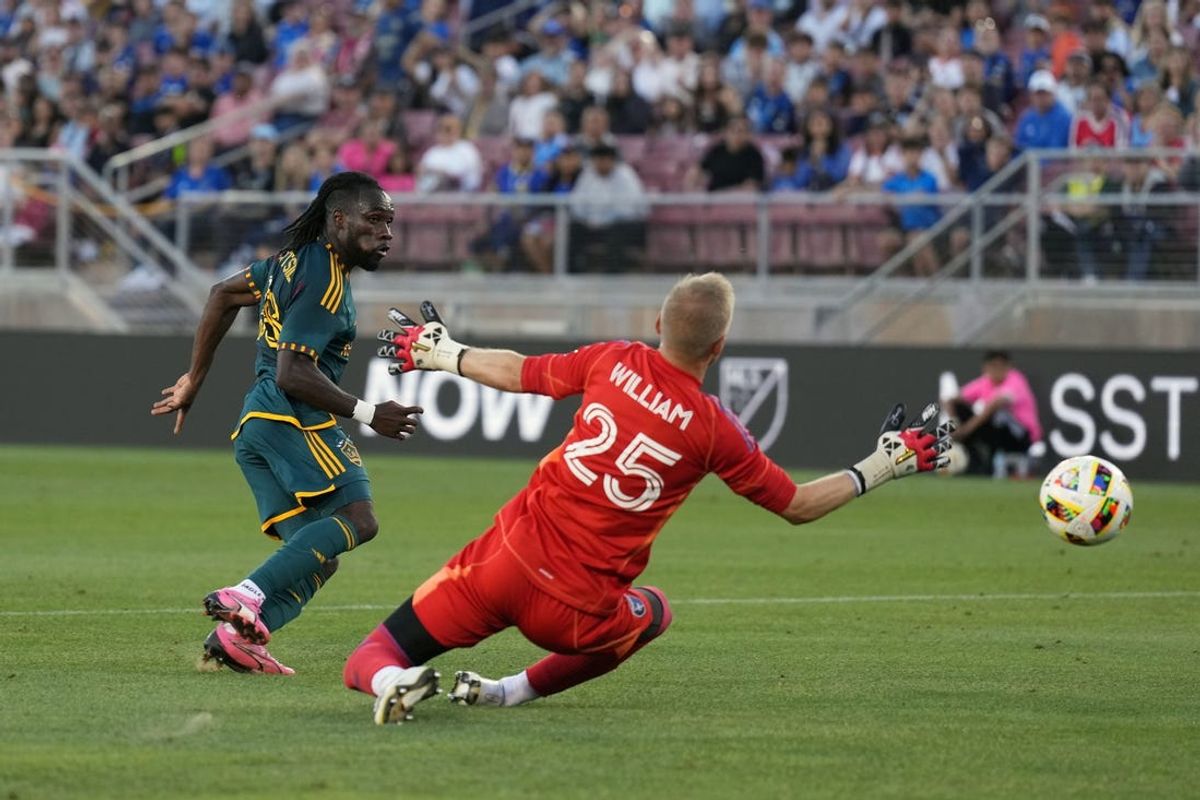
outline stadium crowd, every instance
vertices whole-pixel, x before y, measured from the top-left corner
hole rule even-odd
[[[1194,147],[1200,140],[1196,102],[1200,1],[1100,0],[1019,7],[1008,0],[857,0],[659,0],[552,2],[483,27],[470,24],[511,0],[484,0],[457,6],[447,0],[138,0],[86,5],[76,0],[0,1],[0,73],[6,90],[0,146],[59,147],[99,169],[117,152],[209,119],[243,111],[207,137],[142,164],[142,176],[172,174],[165,198],[226,189],[311,190],[343,168],[369,172],[390,192],[572,193],[582,199],[572,216],[582,236],[627,225],[644,216],[646,191],[933,192],[976,189],[1024,148]],[[539,270],[549,263],[551,238],[531,220],[511,215],[475,245],[484,256],[504,256],[520,236],[524,257]],[[1140,183],[1155,186],[1194,180],[1182,157],[1158,159]],[[897,216],[897,236],[910,237],[938,220],[934,206],[908,206]],[[227,167],[213,165],[214,155],[244,147],[247,154]]]

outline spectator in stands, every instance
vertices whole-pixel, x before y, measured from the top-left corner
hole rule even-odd
[[[580,133],[576,140],[582,152],[590,153],[592,149],[606,143],[611,144],[613,139],[610,127],[610,119],[607,110],[601,106],[592,106],[585,110],[582,117]]]
[[[1119,196],[1123,199],[1119,207],[1108,207],[1114,236],[1125,258],[1125,277],[1130,280],[1144,280],[1150,276],[1151,258],[1156,246],[1170,236],[1170,216],[1174,209],[1167,206],[1146,204],[1147,197],[1168,191],[1168,180],[1164,173],[1152,165],[1151,159],[1139,157],[1124,158],[1121,178],[1111,178],[1106,181],[1102,193]]]
[[[1071,162],[1072,171],[1063,177],[1061,193],[1064,200],[1051,206],[1043,230],[1042,246],[1050,263],[1069,276],[1082,278],[1086,282],[1095,282],[1102,272],[1098,252],[1102,245],[1100,232],[1107,219],[1107,209],[1092,202],[1102,191],[1105,181],[1104,169],[1107,162],[1102,158],[1088,157]]]
[[[291,49],[298,43],[304,40],[309,31],[308,10],[305,4],[299,0],[286,0],[281,5],[281,16],[274,29],[274,38],[272,44],[274,55],[273,65],[276,70],[281,70],[291,62]]]
[[[675,23],[668,26],[666,36],[666,52],[656,67],[658,85],[662,95],[682,99],[691,97],[696,89],[700,64],[700,56],[695,52],[693,35],[690,26],[685,23]]]
[[[823,81],[828,91],[828,98],[821,104],[832,103],[837,106],[844,106],[848,98],[851,84],[850,74],[846,67],[846,47],[840,40],[834,40],[827,45],[821,57],[821,70],[818,75]],[[818,81],[814,81],[810,86],[810,91]],[[813,98],[807,98],[806,105],[810,103]]]
[[[709,149],[699,165],[691,168],[686,179],[687,186],[694,190],[702,187],[709,192],[728,191],[757,191],[764,187],[766,175],[763,155],[751,138],[749,121],[743,114],[731,118],[727,124],[722,139]]]
[[[417,177],[417,190],[421,192],[448,191],[458,191],[471,192],[476,191],[481,187],[483,166],[481,155],[473,143],[462,139],[462,126],[457,117],[447,114],[439,118],[435,135],[435,144],[426,151],[418,164]]]
[[[769,191],[773,193],[778,192],[789,192],[802,190],[797,181],[797,174],[800,157],[800,149],[794,145],[783,149],[780,154],[780,159],[776,169],[770,180]]]
[[[1198,84],[1194,78],[1192,56],[1185,47],[1176,47],[1171,49],[1166,58],[1161,80],[1165,99],[1174,104],[1185,118],[1190,116],[1195,109],[1195,100]]]
[[[260,123],[253,126],[249,138],[250,159],[238,164],[234,171],[233,188],[240,190],[267,192],[272,191],[276,184],[276,172],[275,165],[277,153],[278,131],[270,123]]]
[[[826,109],[813,109],[805,118],[803,146],[799,155],[793,188],[811,191],[827,191],[846,180],[851,155],[849,146],[841,139],[834,116]]]
[[[1087,103],[1077,111],[1073,118],[1070,136],[1070,146],[1074,149],[1086,149],[1091,147],[1112,148],[1123,148],[1127,146],[1129,137],[1128,118],[1124,111],[1114,105],[1107,89],[1102,81],[1095,79],[1088,85]]]
[[[983,58],[983,102],[986,107],[993,110],[1009,108],[1015,97],[1017,89],[1013,64],[1002,48],[1002,43],[999,29],[994,19],[987,17],[975,25],[975,52]]]
[[[392,152],[387,164],[385,173],[378,178],[379,186],[385,191],[392,194],[406,193],[415,191],[416,181],[408,149],[402,145],[398,145]]]
[[[879,93],[866,86],[855,85],[852,91],[849,105],[842,115],[843,122],[842,129],[845,135],[852,138],[861,136],[867,128],[872,115],[881,111],[879,99]]]
[[[1003,130],[1005,126],[1000,116],[983,105],[981,88],[977,85],[967,84],[960,88],[955,94],[956,113],[953,118],[952,131],[955,140],[959,141],[963,140],[965,127],[968,122],[980,117],[986,125],[989,133]]]
[[[238,113],[261,106],[263,102],[263,95],[253,84],[252,68],[246,65],[236,71],[231,90],[217,98],[212,105],[212,118],[216,119],[227,114]],[[249,140],[251,131],[258,121],[254,116],[245,116],[235,121],[225,121],[213,133],[214,141],[220,150],[224,151],[240,146]]]
[[[185,194],[206,194],[222,192],[232,188],[232,179],[226,170],[211,163],[214,151],[213,143],[209,137],[200,137],[195,139],[188,145],[186,164],[178,169],[173,175],[170,183],[164,194],[167,199],[175,200]]]
[[[535,212],[522,231],[520,243],[523,253],[536,272],[549,274],[553,269],[553,251],[555,232],[555,213],[553,209],[542,209]],[[548,170],[545,192],[558,195],[570,194],[583,170],[583,159],[580,151],[574,143],[567,143],[560,150]]]
[[[1146,55],[1151,45],[1151,38],[1157,33],[1164,33],[1169,47],[1178,47],[1185,44],[1183,37],[1170,23],[1167,4],[1161,0],[1146,0],[1140,4],[1131,31],[1132,60],[1138,60]]]
[[[978,115],[970,118],[963,124],[958,146],[959,176],[967,191],[974,192],[990,178],[992,173],[988,168],[987,147],[991,130],[985,119]]]
[[[847,22],[848,8],[837,0],[816,0],[797,20],[796,29],[812,36],[814,49],[819,54],[823,54],[831,42],[840,39]]]
[[[1006,351],[992,350],[984,353],[982,375],[961,388],[958,395],[942,403],[946,412],[959,422],[953,435],[955,442],[960,444],[967,457],[963,466],[970,474],[992,474],[995,455],[1005,453],[1026,453],[1033,443],[1042,441],[1042,429],[1038,415],[1037,403],[1026,377],[1012,365],[1012,358]]]
[[[233,5],[229,32],[226,37],[226,43],[232,48],[235,62],[256,65],[264,64],[270,57],[262,28],[254,11],[252,0],[239,0]]]
[[[1163,102],[1155,112],[1151,121],[1152,147],[1178,150],[1179,156],[1165,156],[1157,158],[1154,165],[1165,174],[1169,180],[1174,181],[1182,165],[1184,152],[1188,150],[1189,143],[1183,132],[1184,128],[1184,120],[1178,109],[1170,103]]]
[[[927,127],[928,143],[921,156],[921,168],[933,175],[939,190],[943,192],[952,191],[959,185],[959,165],[958,150],[947,118],[939,115],[932,118]]]
[[[1083,42],[1079,32],[1073,21],[1070,8],[1060,5],[1056,10],[1052,10],[1050,22],[1051,27],[1050,32],[1051,72],[1055,75],[1062,75],[1066,68],[1066,61],[1070,55],[1082,49]]]
[[[1070,140],[1071,115],[1055,97],[1057,82],[1049,71],[1042,70],[1034,73],[1030,79],[1028,88],[1031,96],[1031,105],[1019,117],[1016,127],[1016,146],[1021,149],[1042,148],[1066,148]]]
[[[1051,61],[1049,42],[1050,23],[1042,14],[1033,13],[1026,16],[1024,20],[1025,37],[1019,63],[1018,78],[1020,85],[1027,86],[1034,72],[1049,68]]]
[[[386,121],[370,119],[361,124],[356,137],[346,140],[337,151],[337,162],[346,170],[366,173],[377,179],[386,172],[388,163],[398,145],[385,137]]]
[[[587,63],[581,60],[573,61],[569,69],[567,82],[559,91],[559,109],[565,116],[567,133],[576,133],[580,130],[581,119],[585,109],[595,104],[595,97],[586,84],[588,69]]]
[[[485,233],[471,242],[471,251],[480,257],[490,271],[519,269],[521,250],[517,247],[524,227],[533,215],[528,207],[505,207],[496,217]],[[500,195],[522,196],[543,192],[547,187],[548,176],[534,164],[534,140],[518,137],[513,140],[509,161],[500,167],[494,178],[493,190]]]
[[[276,173],[276,180],[274,190],[278,192],[304,192],[308,191],[310,176],[310,155],[307,148],[303,144],[295,143],[285,148],[278,162]]]
[[[694,105],[694,110],[697,129],[705,134],[724,130],[732,116],[740,114],[742,109],[742,99],[731,86],[725,84],[721,76],[719,61],[712,57],[707,56],[702,59]]]
[[[760,33],[751,33],[745,40],[745,45],[739,58],[727,57],[721,62],[721,79],[735,90],[740,97],[745,97],[752,91],[754,86],[764,77],[769,56],[768,51],[767,38]]]
[[[775,58],[782,58],[785,54],[783,39],[773,28],[774,10],[771,0],[747,0],[746,26],[740,37],[730,47],[728,57],[736,61],[743,59],[751,38],[761,36],[765,41],[766,54]]]
[[[374,63],[377,88],[389,88],[393,91],[404,84],[405,78],[402,60],[408,47],[420,28],[419,10],[414,3],[409,3],[404,0],[381,0],[375,22],[373,37]]]
[[[767,64],[765,77],[755,86],[746,103],[746,115],[751,123],[752,130],[758,134],[786,134],[796,131],[796,119],[793,104],[784,89],[785,68],[782,62],[776,59],[770,59]]]
[[[60,104],[62,120],[55,133],[52,148],[63,151],[80,160],[85,160],[92,133],[92,115],[88,108],[82,95],[77,89],[72,88],[64,91]]]
[[[902,125],[915,110],[917,84],[911,64],[906,60],[897,60],[888,65],[884,78],[884,107],[886,114]]]
[[[954,90],[958,89],[965,81],[962,64],[959,33],[951,27],[941,29],[937,39],[937,50],[934,56],[929,59],[927,66],[930,76],[930,81],[933,86]]]
[[[639,265],[645,245],[647,208],[644,189],[639,178],[629,165],[618,160],[618,150],[611,144],[602,144],[592,150],[589,163],[584,169],[571,193],[571,263],[573,272],[625,272]]]
[[[919,167],[926,144],[922,139],[908,138],[901,143],[903,171],[885,180],[882,186],[883,192],[891,194],[937,194],[938,188],[935,177]],[[898,205],[895,210],[900,235],[893,232],[886,233],[881,246],[886,252],[894,253],[899,251],[905,242],[911,242],[937,223],[942,215],[937,205]],[[937,257],[932,245],[926,245],[913,256],[913,266],[918,276],[928,276],[937,271]]]
[[[1104,34],[1104,49],[1117,55],[1123,60],[1127,62],[1132,50],[1132,41],[1129,27],[1118,14],[1114,0],[1092,0],[1089,5],[1089,11],[1092,20],[1096,20]]]
[[[270,87],[271,100],[278,102],[274,123],[281,132],[293,126],[305,126],[313,124],[328,108],[331,90],[328,77],[323,67],[313,60],[310,49],[303,41],[292,44],[290,48],[287,68],[276,76]]]
[[[1143,54],[1138,56],[1133,62],[1130,71],[1133,80],[1139,82],[1151,79],[1159,79],[1165,71],[1167,57],[1171,50],[1170,37],[1166,31],[1156,29],[1149,32],[1146,46]]]
[[[659,136],[682,136],[696,132],[695,123],[690,107],[679,98],[668,94],[662,98],[655,110],[654,133]]]
[[[857,52],[866,51],[876,55],[870,46],[876,32],[882,29],[889,21],[888,15],[882,5],[874,0],[848,0],[846,18],[840,36],[851,50]]]
[[[905,5],[903,0],[885,0],[884,9],[886,17],[885,24],[871,36],[870,48],[876,53],[883,64],[890,64],[896,59],[911,57],[913,50],[913,38],[911,30],[904,20]]]
[[[1073,53],[1067,59],[1066,70],[1061,81],[1059,81],[1055,91],[1056,98],[1068,113],[1075,114],[1080,108],[1086,104],[1088,87],[1092,80],[1093,70],[1093,64],[1089,55],[1081,50]]]
[[[847,179],[842,185],[843,191],[858,190],[878,190],[889,177],[903,169],[903,162],[898,148],[892,144],[892,122],[885,114],[877,114],[868,121],[868,126],[861,145],[852,155],[848,168]]]
[[[625,70],[617,70],[614,75],[612,90],[607,99],[605,107],[608,112],[613,133],[620,135],[638,135],[645,134],[653,123],[653,110],[649,103],[633,90],[630,73]]]
[[[30,121],[17,141],[17,145],[21,147],[29,147],[44,148],[49,147],[52,141],[60,120],[56,105],[47,97],[43,95],[38,95],[34,97]]]
[[[976,164],[961,160],[969,156],[974,162],[975,128],[973,124],[968,126],[968,140],[960,150],[960,174],[966,188],[972,192],[994,177],[1009,163],[1012,157],[1012,144],[1006,133],[1001,131],[987,139],[983,146],[983,158],[981,163]],[[984,256],[988,265],[997,264],[1011,275],[1020,275],[1024,267],[1015,246],[1005,238],[995,243],[985,251]],[[1008,206],[989,204],[983,208],[983,230],[989,230],[999,224],[1012,209]],[[971,246],[972,234],[967,226],[963,225],[952,230],[950,241],[950,253],[964,252]],[[1020,193],[1022,186],[1020,172],[1001,180],[995,188],[999,193]],[[980,128],[984,127],[983,120],[978,118]]]
[[[344,166],[338,162],[336,150],[330,145],[323,142],[317,142],[312,148],[312,162],[307,189],[311,192],[318,191],[322,183],[336,173],[345,171]]]
[[[535,143],[534,154],[534,164],[540,169],[546,169],[553,163],[559,151],[570,142],[570,137],[566,130],[566,120],[562,113],[555,108],[546,113],[543,119],[541,134]]]
[[[551,19],[542,26],[539,38],[539,50],[522,61],[521,68],[523,76],[535,71],[540,73],[547,82],[554,86],[559,86],[567,82],[570,65],[577,57],[567,46],[567,29],[557,20]]]
[[[356,81],[366,68],[370,60],[373,35],[370,20],[364,10],[354,6],[348,12],[344,28],[341,32],[332,64],[332,72],[341,81],[348,79]]]
[[[308,42],[314,60],[321,64],[328,70],[332,69],[338,46],[338,37],[333,25],[330,8],[323,4],[316,4],[312,9],[309,19],[309,29],[304,38]]]
[[[512,100],[509,110],[509,132],[513,137],[521,139],[535,139],[540,136],[545,114],[557,105],[557,97],[550,91],[542,74],[536,70],[529,70],[524,73],[521,81],[520,94]]]
[[[118,103],[109,103],[102,107],[98,115],[98,124],[92,136],[92,140],[86,162],[95,172],[100,173],[108,160],[120,153],[130,148],[129,136],[125,133],[124,107]]]
[[[480,81],[479,90],[474,97],[464,117],[465,136],[470,139],[501,136],[509,129],[509,109],[510,99],[504,86],[498,80],[495,68],[489,64],[484,64],[481,68],[479,74]]]
[[[332,99],[330,107],[316,122],[311,132],[335,145],[349,138],[357,132],[367,115],[361,89],[354,78],[344,76],[338,79],[332,91]],[[384,126],[387,136],[392,132],[390,127],[394,114],[389,116],[386,109],[379,119]]]
[[[461,117],[468,111],[475,96],[479,91],[479,78],[471,66],[458,58],[450,46],[444,45],[436,49],[429,64],[432,70],[433,77],[427,89],[430,100],[438,108]]]
[[[1135,95],[1134,111],[1130,123],[1129,146],[1137,148],[1143,148],[1151,146],[1153,138],[1149,125],[1149,120],[1163,100],[1162,91],[1158,82],[1150,78],[1140,84]]]
[[[813,41],[810,35],[801,31],[792,31],[787,38],[787,49],[786,72],[784,82],[785,89],[794,106],[798,106],[803,102],[810,84],[820,71],[820,66],[813,54]]]
[[[1123,109],[1130,109],[1133,105],[1132,90],[1134,86],[1129,79],[1129,71],[1123,60],[1114,53],[1106,53],[1101,55],[1097,72],[1098,77],[1102,80],[1116,104]]]

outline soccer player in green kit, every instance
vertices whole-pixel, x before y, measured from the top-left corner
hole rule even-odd
[[[354,266],[373,272],[389,249],[394,204],[372,176],[348,171],[325,180],[310,206],[284,231],[292,236],[286,248],[213,286],[196,333],[189,370],[151,408],[152,415],[176,414],[174,432],[178,434],[212,363],[216,349],[242,307],[257,305],[259,318],[255,383],[248,393],[233,436],[236,459],[255,497],[263,532],[284,543],[241,583],[211,592],[203,599],[204,610],[218,622],[204,644],[205,656],[238,671],[289,675],[295,672],[271,656],[265,647],[273,632],[292,620],[337,568],[338,555],[372,539],[378,531],[367,476],[357,450],[334,417],[351,418],[372,427],[378,434],[402,440],[414,432],[421,409],[390,402],[372,405],[338,388],[356,333],[356,313],[348,277]]]

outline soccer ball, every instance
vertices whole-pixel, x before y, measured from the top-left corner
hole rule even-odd
[[[1095,456],[1088,455],[1069,458],[1061,462],[1050,471],[1041,486],[1039,497],[1040,506],[1046,522],[1052,532],[1069,543],[1086,546],[1101,544],[1115,537],[1130,521],[1133,503],[1130,485],[1121,470],[1109,461]]]

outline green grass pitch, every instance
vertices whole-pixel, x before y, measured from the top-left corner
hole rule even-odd
[[[1037,483],[918,478],[891,485],[815,525],[793,528],[707,480],[663,531],[645,579],[662,587],[675,604],[673,629],[612,675],[562,695],[509,711],[455,708],[439,697],[420,706],[414,723],[381,729],[370,724],[368,699],[340,687],[342,659],[365,634],[465,541],[485,528],[494,510],[524,482],[532,463],[370,457],[382,533],[376,541],[343,559],[341,572],[271,649],[299,673],[290,679],[197,672],[194,663],[208,629],[197,602],[208,589],[238,580],[271,551],[271,543],[257,533],[251,500],[229,453],[0,447],[0,699],[0,800],[67,797],[810,798],[1173,798],[1200,794],[1200,553],[1195,487],[1134,484],[1136,510],[1131,528],[1113,542],[1092,550],[1067,546],[1047,534],[1035,507]],[[511,630],[471,651],[452,652],[436,662],[445,675],[459,667],[508,674],[539,656]]]

